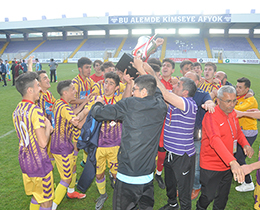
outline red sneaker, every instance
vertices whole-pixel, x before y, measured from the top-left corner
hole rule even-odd
[[[67,196],[66,194],[67,198],[72,199],[76,199],[74,198],[81,199],[82,199],[86,197],[86,194],[83,194],[76,191],[72,192],[74,193],[68,193],[67,191]]]
[[[197,198],[201,189],[194,190],[193,188],[191,196],[191,200],[193,200]]]

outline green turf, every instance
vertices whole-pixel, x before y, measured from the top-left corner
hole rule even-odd
[[[9,210],[10,209],[20,210],[29,209],[29,205],[31,197],[25,195],[22,180],[22,176],[18,160],[18,141],[12,122],[12,113],[21,97],[9,81],[7,87],[2,87],[2,83],[0,83],[0,102],[1,112],[0,123],[1,127],[0,134],[0,144],[1,142],[0,159],[0,209]],[[258,101],[260,101],[260,83],[258,83],[260,80],[259,65],[218,64],[218,69],[226,72],[228,76],[228,81],[236,85],[236,79],[243,76],[248,77],[252,83],[252,88]],[[249,210],[253,209],[254,200],[253,196],[253,192],[240,193],[235,191],[234,187],[239,185],[233,181],[230,192],[229,198],[226,209],[229,210]],[[70,200],[64,198],[58,209],[68,210],[75,209],[79,210],[95,208],[95,201],[99,195],[94,181],[89,189],[88,189],[86,198],[82,200]],[[57,70],[58,74],[58,81],[67,79],[71,79],[76,76],[78,72],[76,64],[60,64]],[[167,203],[166,191],[159,188],[157,183],[154,183],[155,202],[154,209],[158,209]],[[113,193],[107,173],[107,192],[109,196],[107,201],[106,201],[103,209],[112,209],[112,201]],[[260,137],[258,137],[253,146],[255,153],[252,159],[248,159],[248,163],[257,161],[258,150],[260,141]],[[79,166],[82,156],[82,151],[79,151],[77,168],[78,178],[83,169]],[[57,83],[51,83],[52,87],[49,89],[57,99],[58,95],[56,89]],[[56,168],[55,167],[54,174],[55,183],[58,183],[60,179]],[[177,63],[174,75],[180,75],[179,69],[179,65]],[[192,209],[195,209],[196,201],[195,199],[192,203]],[[49,69],[45,63],[42,69]],[[252,176],[255,183],[255,174],[253,171]],[[211,204],[209,209],[213,208]]]

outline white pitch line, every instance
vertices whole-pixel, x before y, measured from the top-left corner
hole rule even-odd
[[[15,129],[12,130],[1,136],[0,135],[0,139],[5,137],[6,136],[7,136],[12,133],[15,132]]]

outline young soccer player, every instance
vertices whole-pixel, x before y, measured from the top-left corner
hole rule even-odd
[[[95,73],[89,77],[96,83],[100,81],[100,80],[104,80],[103,73],[101,69],[101,65],[104,63],[100,60],[95,60],[93,63],[93,67],[95,71]]]
[[[44,112],[44,116],[52,123],[53,123],[54,118],[52,110],[52,107],[54,103],[56,100],[52,94],[48,89],[52,86],[50,86],[50,81],[47,74],[45,70],[41,70],[36,72],[38,75],[38,79],[39,85],[41,88],[41,90],[39,96],[39,100],[36,101],[36,105],[38,105],[43,111]],[[47,151],[52,163],[52,164],[54,168],[55,161],[53,156],[50,151],[50,142],[49,140],[47,147]]]
[[[215,64],[211,62],[207,62],[205,65],[204,70],[204,76],[205,80],[204,81],[198,88],[199,88],[209,93],[212,99],[216,104],[217,102],[216,98],[217,94],[217,90],[221,87],[221,83],[218,79],[217,82],[218,80],[217,84],[215,78],[217,68],[216,64]]]
[[[79,72],[79,73],[76,77],[72,79],[72,83],[74,84],[76,90],[75,97],[70,103],[72,106],[72,108],[76,114],[81,110],[76,110],[77,108],[83,104],[84,106],[86,103],[86,99],[92,92],[93,87],[95,83],[90,77],[92,62],[89,58],[85,57],[83,57],[79,59],[77,64]],[[83,160],[86,160],[87,156],[87,155],[84,151],[83,153]],[[84,161],[82,161],[81,164],[84,168]]]
[[[98,147],[96,153],[96,162],[97,160],[96,169],[96,183],[100,196],[97,200],[96,206],[96,210],[102,209],[103,206],[108,196],[106,192],[106,181],[105,172],[107,163],[110,170],[111,176],[110,178],[112,187],[114,187],[114,182],[115,182],[118,164],[117,156],[121,141],[121,134],[122,130],[121,126],[121,122],[113,120],[109,121],[103,121],[100,132],[99,139]],[[114,72],[110,72],[105,74],[104,92],[101,96],[97,96],[91,101],[87,104],[86,109],[90,110],[95,101],[99,97],[101,97],[104,104],[106,105],[111,104],[115,104],[122,99],[122,94],[114,95],[119,88],[120,77]]]
[[[51,209],[52,203],[54,196],[52,166],[51,162],[48,156],[46,147],[48,143],[50,135],[53,129],[49,120],[44,115],[43,110],[34,103],[39,99],[39,93],[41,89],[37,80],[36,81],[37,75],[35,72],[28,72],[28,73],[20,75],[16,80],[15,84],[18,91],[22,96],[22,101],[17,106],[13,114],[13,121],[19,140],[19,161],[22,172],[25,191],[27,195],[32,195],[30,206],[30,210],[34,210],[38,209],[43,210]]]
[[[57,90],[61,97],[60,99],[56,100],[53,106],[54,121],[55,125],[51,140],[51,153],[53,154],[61,179],[55,191],[55,199],[53,200],[53,204],[52,209],[56,209],[64,197],[69,186],[75,186],[76,177],[76,173],[73,173],[73,169],[76,162],[76,158],[78,151],[76,146],[76,142],[72,143],[72,140],[75,140],[75,129],[79,124],[79,122],[83,120],[85,116],[85,112],[84,110],[78,114],[78,116],[75,115],[73,110],[69,105],[70,102],[75,99],[76,90],[71,80],[66,80],[58,83]],[[76,192],[73,187],[68,194],[68,198],[76,198],[81,199],[87,195]],[[78,130],[76,128],[76,133]]]

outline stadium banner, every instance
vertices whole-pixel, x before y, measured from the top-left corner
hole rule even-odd
[[[225,58],[227,59],[223,59],[223,63],[230,63],[245,64],[260,64],[260,60],[258,59],[231,59]]]
[[[134,16],[109,16],[109,24],[148,24],[169,23],[226,23],[231,22],[231,14],[221,14],[217,15],[158,15]]]
[[[185,60],[188,60],[192,62],[197,62],[197,58],[169,58],[172,60],[177,63],[180,63]]]
[[[197,58],[197,61],[195,62],[203,63],[210,62],[214,63],[218,63],[218,59],[216,58]]]

